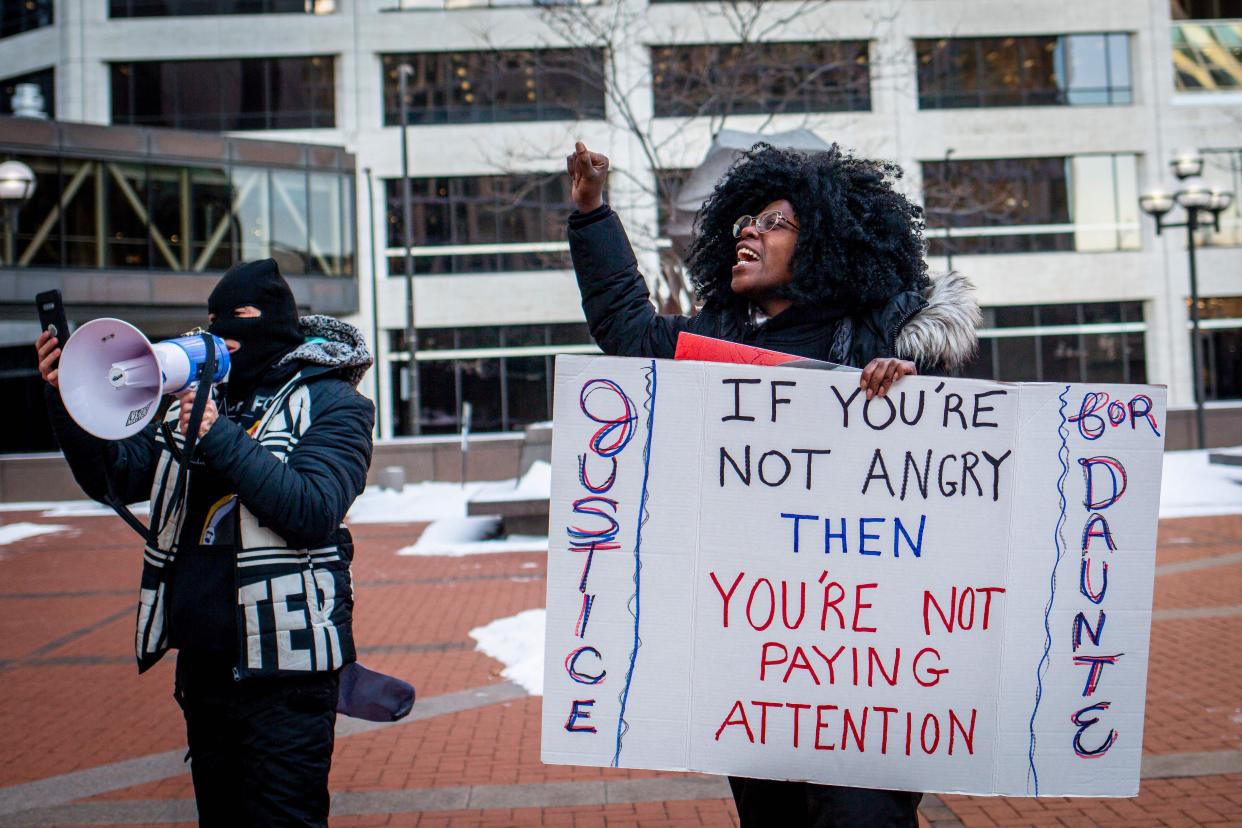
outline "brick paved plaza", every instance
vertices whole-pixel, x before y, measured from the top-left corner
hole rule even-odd
[[[412,716],[384,727],[341,720],[332,776],[334,825],[504,826],[513,825],[636,826],[734,825],[737,819],[722,779],[689,775],[545,766],[539,760],[540,700],[500,677],[501,664],[475,651],[470,629],[544,603],[546,555],[525,553],[446,557],[398,557],[396,550],[413,542],[422,527],[416,524],[368,524],[355,527],[358,607],[355,629],[363,662],[414,681],[420,696]],[[5,512],[1,521],[58,524],[69,529],[0,546],[0,825],[140,825],[192,823],[195,815],[180,712],[172,698],[172,657],[139,678],[132,660],[132,640],[139,546],[131,532],[114,517],[41,517],[39,512]],[[1160,530],[1141,796],[1134,800],[1000,799],[955,796],[925,797],[922,814],[932,826],[1153,826],[1242,825],[1242,516],[1162,520]]]

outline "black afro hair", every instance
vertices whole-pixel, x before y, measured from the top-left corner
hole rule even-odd
[[[688,259],[690,278],[702,301],[710,305],[730,304],[735,298],[730,289],[731,269],[737,261],[732,226],[740,215],[755,214],[772,201],[787,199],[793,206],[800,229],[792,262],[793,280],[782,293],[797,303],[853,308],[881,303],[900,292],[923,289],[928,283],[924,253],[922,210],[892,187],[902,173],[898,165],[854,157],[834,145],[825,152],[803,153],[759,143],[738,159],[707,200],[696,219],[695,236]]]

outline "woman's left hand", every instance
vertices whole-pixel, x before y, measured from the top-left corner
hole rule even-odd
[[[869,362],[862,372],[860,380],[860,388],[866,391],[866,398],[869,400],[876,396],[884,396],[896,380],[903,376],[917,374],[917,368],[914,362],[895,358],[881,358],[877,357]]]

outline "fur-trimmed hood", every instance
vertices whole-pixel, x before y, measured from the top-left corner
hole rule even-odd
[[[904,359],[910,359],[921,365],[938,365],[944,370],[950,371],[960,368],[973,358],[978,348],[978,328],[982,322],[982,315],[973,284],[963,275],[955,271],[931,277],[931,284],[922,292],[927,305],[909,319],[899,330],[895,342],[897,355]]]
[[[327,315],[309,315],[298,318],[299,328],[306,341],[287,354],[277,363],[277,368],[295,362],[337,368],[342,379],[356,387],[374,361],[362,334],[356,327]]]

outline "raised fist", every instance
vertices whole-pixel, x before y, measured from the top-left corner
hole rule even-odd
[[[578,211],[584,213],[590,212],[602,206],[602,195],[607,179],[609,161],[606,156],[589,151],[583,142],[578,141],[575,146],[575,151],[567,157],[567,169],[572,181],[571,196]]]

